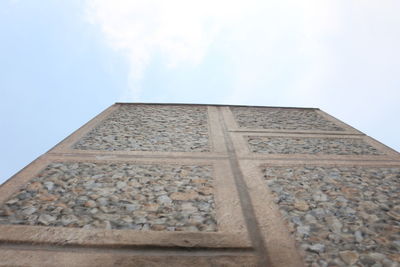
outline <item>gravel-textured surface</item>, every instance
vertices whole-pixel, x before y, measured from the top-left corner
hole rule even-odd
[[[212,180],[212,167],[208,166],[146,165],[137,165],[126,163],[79,163],[66,162],[51,164],[22,189],[16,193],[0,207],[0,224],[19,224],[111,229],[123,229],[169,231],[217,231],[215,213]]]
[[[121,107],[74,145],[73,148],[84,150],[125,151],[161,151],[184,152],[206,152],[210,151],[208,137],[208,122],[207,107],[199,106],[180,106],[134,105],[126,105]]]
[[[271,154],[322,154],[345,155],[383,155],[384,153],[379,151],[361,139],[349,138],[325,138],[303,137],[275,137],[253,136],[248,136],[247,140],[251,151],[256,153]]]
[[[249,107],[230,107],[233,113],[239,126],[245,128],[288,130],[311,130],[334,131],[344,131],[344,129],[325,119],[314,111],[312,110],[287,109],[283,108],[271,108]]]
[[[287,219],[289,228],[305,254],[305,260],[309,266],[399,266],[400,258],[400,168],[344,167],[271,167],[263,169],[264,177],[283,216]]]

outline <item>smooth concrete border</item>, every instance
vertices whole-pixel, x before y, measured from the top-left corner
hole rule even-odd
[[[226,156],[227,150],[224,140],[224,135],[219,119],[219,111],[217,107],[212,106],[208,106],[209,122],[209,128],[210,130],[209,139],[212,143],[213,151],[217,153],[222,153]]]
[[[82,155],[86,154],[89,155],[98,156],[99,158],[104,157],[108,157],[113,156],[117,157],[121,156],[124,157],[139,158],[143,157],[150,158],[198,158],[202,159],[209,158],[223,158],[227,156],[223,153],[197,152],[164,152],[142,151],[112,151],[82,150],[68,149],[68,148],[61,151],[57,150],[48,154],[57,155],[78,155],[78,154]]]
[[[11,225],[0,225],[0,242],[5,243],[41,245],[75,246],[99,248],[140,248],[163,247],[198,248],[206,248],[210,249],[223,248],[236,248],[247,249],[250,247],[247,241],[242,238],[239,234],[224,233],[218,232],[213,233],[209,232],[177,232],[173,233],[169,232],[122,230],[85,229],[79,228],[54,227],[38,226]]]
[[[94,158],[53,156],[49,155],[42,158],[22,171],[7,185],[0,188],[0,194],[2,202],[6,201],[12,194],[23,186],[39,172],[52,162],[93,162],[97,163],[128,162],[134,164],[160,164],[183,165],[212,165],[214,172],[214,195],[218,228],[218,232],[168,232],[121,230],[108,230],[55,227],[7,225],[0,225],[0,240],[8,242],[51,243],[56,243],[80,245],[151,246],[211,247],[218,248],[224,247],[247,248],[251,246],[246,229],[243,216],[240,212],[240,203],[238,199],[237,191],[229,167],[229,163],[225,160],[160,159],[113,159],[101,160]]]
[[[315,166],[328,167],[374,167],[379,168],[396,167],[396,168],[400,167],[400,161],[388,161],[390,160],[384,161],[360,161],[338,160],[328,160],[330,161],[322,160],[303,160],[299,159],[293,160],[289,160],[277,159],[279,160],[271,159],[265,159],[261,160],[252,160],[257,166],[262,167],[278,166],[287,167]]]
[[[243,214],[246,220],[246,224],[250,240],[255,251],[255,253],[258,257],[258,266],[270,266],[271,264],[269,252],[266,248],[265,241],[260,235],[260,227],[258,223],[255,218],[254,208],[251,203],[249,192],[246,187],[242,171],[241,172],[239,160],[232,139],[229,133],[227,123],[224,118],[224,116],[221,111],[219,114],[219,118],[224,134],[224,141],[226,145],[229,163],[232,171],[234,180],[238,191],[240,201]]]
[[[235,147],[241,158],[252,159],[298,159],[317,160],[321,159],[328,160],[357,160],[361,161],[380,160],[400,160],[400,154],[371,138],[365,135],[331,135],[311,134],[267,133],[241,132],[230,132],[231,136],[234,141]],[[384,153],[384,155],[348,155],[322,154],[272,154],[252,152],[246,138],[251,136],[270,137],[279,137],[286,138],[284,137],[303,138],[330,138],[353,139],[359,139],[370,145],[379,151]]]
[[[0,248],[0,257],[1,259],[0,266],[38,266],[42,267],[55,266],[79,266],[83,267],[102,266],[133,266],[137,267],[172,266],[176,267],[199,266],[214,266],[253,267],[257,266],[257,260],[255,256],[247,253],[222,253],[218,254],[206,253],[172,253],[174,252],[165,253],[165,255],[144,253],[142,255],[128,251],[121,253],[112,251],[101,253],[93,251],[64,251],[42,250],[35,250],[12,248]]]
[[[236,121],[235,117],[229,105],[226,107],[222,107],[222,111],[227,122],[229,127],[228,130],[238,132],[249,132],[272,133],[291,133],[308,134],[312,133],[319,134],[335,134],[344,135],[348,134],[353,135],[357,135],[364,134],[357,130],[327,114],[317,109],[311,109],[321,116],[325,119],[332,122],[336,125],[343,128],[345,131],[332,131],[310,130],[298,130],[276,129],[254,128],[250,128],[240,127]],[[294,109],[303,110],[300,108],[292,108]]]
[[[261,238],[265,241],[266,248],[266,252],[269,256],[272,267],[279,267],[283,266],[288,267],[300,267],[304,266],[303,259],[296,247],[295,240],[291,237],[283,219],[280,214],[278,206],[274,203],[272,195],[261,178],[262,176],[259,166],[261,164],[257,161],[251,160],[240,160],[240,167],[243,173],[244,179],[249,193],[261,234]]]
[[[145,105],[158,105],[162,106],[167,105],[180,105],[178,106],[185,105],[200,106],[204,106],[223,107],[232,107],[230,106],[237,107],[251,107],[270,108],[277,108],[294,109],[315,110],[319,110],[319,108],[307,107],[294,107],[274,106],[255,106],[249,105],[221,104],[206,104],[186,103],[178,103],[180,102],[174,103],[162,103],[142,102],[117,102],[114,104],[123,105],[140,105],[138,104]]]

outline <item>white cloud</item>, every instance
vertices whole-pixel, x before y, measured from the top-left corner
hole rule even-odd
[[[147,67],[155,55],[159,55],[163,57],[167,66],[172,68],[182,63],[187,63],[194,66],[200,63],[207,52],[207,49],[222,29],[240,14],[243,1],[214,1],[210,0],[196,1],[171,0],[167,1],[157,0],[117,0],[113,1],[103,0],[88,0],[86,9],[87,17],[91,23],[99,25],[111,47],[123,53],[128,57],[131,68],[130,76],[131,88],[130,92],[131,98],[137,100],[140,96],[140,82]]]
[[[228,102],[238,103],[243,102],[276,105],[305,105],[299,101],[299,97],[313,93],[319,90],[319,85],[331,71],[332,56],[324,44],[324,39],[331,34],[338,31],[339,21],[336,4],[332,1],[323,1],[311,0],[305,1],[285,0],[275,1],[268,1],[268,5],[262,5],[255,9],[248,19],[236,29],[235,35],[246,35],[246,38],[240,38],[231,37],[234,41],[230,52],[236,71],[235,76],[237,80],[233,93],[228,97]]]
[[[268,91],[280,99],[289,93],[293,95],[309,91],[317,81],[323,79],[329,65],[329,59],[321,67],[319,63],[325,60],[327,56],[325,49],[319,42],[326,32],[334,30],[337,26],[335,6],[331,1],[311,0],[300,1],[292,0],[273,0],[269,1],[255,0],[240,1],[218,0],[188,1],[176,0],[165,1],[159,0],[118,0],[114,1],[98,0],[87,0],[87,17],[94,24],[99,25],[111,47],[125,54],[129,60],[131,68],[129,80],[131,85],[129,93],[131,100],[140,98],[140,83],[146,69],[156,54],[164,59],[167,67],[173,68],[183,63],[194,66],[201,63],[210,45],[218,39],[219,45],[226,46],[226,57],[235,70],[233,81],[233,93],[227,98],[227,102],[234,102],[257,99]],[[288,69],[300,77],[288,77],[291,84],[286,84],[287,88],[282,90],[281,76]],[[307,64],[307,68],[299,67],[300,63]]]

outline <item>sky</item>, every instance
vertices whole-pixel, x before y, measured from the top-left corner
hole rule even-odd
[[[400,24],[400,2],[396,0],[370,1],[334,0],[237,0],[204,0],[200,1],[182,0],[89,0],[48,1],[1,0],[0,5],[0,143],[0,184],[37,158],[114,102],[147,102],[231,104],[274,106],[314,107],[321,109],[396,150],[400,151]]]

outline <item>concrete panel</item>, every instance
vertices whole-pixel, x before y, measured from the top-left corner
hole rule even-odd
[[[178,161],[171,159],[149,160],[127,159],[103,160],[73,157],[73,160],[65,157],[49,156],[25,169],[12,179],[13,183],[3,185],[0,189],[2,200],[2,221],[4,225],[0,225],[0,239],[17,242],[39,242],[96,245],[100,244],[121,245],[221,247],[250,247],[234,183],[226,161],[200,160],[183,160]],[[140,183],[149,182],[149,167],[154,172],[164,167],[161,174],[182,183],[181,188],[173,186],[169,189],[178,191],[164,194],[171,201],[159,203],[160,213],[154,212],[151,201],[136,204],[137,209],[129,212],[125,206],[130,205],[135,196],[146,195],[145,189],[128,196],[125,190],[134,186],[127,186],[129,182]],[[113,192],[108,192],[106,211],[96,208],[111,225],[96,224],[85,227],[85,218],[91,222],[100,220],[96,217],[91,221],[88,215],[94,207],[89,207],[86,203],[92,199],[85,194],[91,191],[77,190],[79,182],[84,186],[93,186],[93,176],[109,175],[104,184],[113,183],[111,188],[100,187],[107,194],[108,189],[112,188]],[[6,224],[33,224],[46,225],[46,219],[49,225],[63,226],[63,209],[71,211],[77,220],[61,227],[9,225]],[[54,166],[66,168],[58,172],[62,179],[65,178],[67,184],[71,182],[70,186],[65,188],[62,194],[55,193],[61,186],[51,179],[57,172]],[[32,187],[41,187],[33,198],[33,202],[37,202],[36,206],[32,205],[32,201],[19,200],[18,196],[27,192]],[[35,215],[35,211],[29,214],[32,207],[46,211],[55,220],[39,217],[31,221],[29,216]],[[117,169],[123,168],[125,172],[134,171],[133,175],[121,175],[109,171],[110,165]],[[18,219],[9,210],[18,203],[21,204],[28,203],[28,206],[18,210]],[[156,221],[164,217],[166,225],[169,217],[176,225],[161,227]],[[204,215],[203,221],[210,223],[203,228],[194,221],[200,213]],[[186,221],[182,226],[173,218],[173,214],[182,216]],[[143,228],[145,217],[154,214],[153,222],[148,221],[149,227]],[[143,227],[136,230],[106,230],[115,228],[132,229],[134,224],[139,224]],[[88,175],[77,174],[73,171],[83,171],[88,166],[92,173]],[[78,193],[74,203],[67,197],[66,202],[63,197]],[[82,205],[75,203],[80,201],[79,194],[88,198]],[[116,204],[111,201],[112,196],[121,198]],[[68,181],[74,176],[82,178],[78,181]],[[52,213],[52,208],[60,210],[57,215]],[[118,182],[125,182],[124,186],[118,189]],[[208,207],[208,212],[199,210],[204,206]],[[186,209],[187,217],[183,216],[182,208]],[[113,208],[122,210],[120,212],[112,211]],[[153,182],[158,181],[153,173]],[[185,185],[185,176],[190,177]],[[168,179],[161,179],[161,181],[168,183]],[[146,188],[155,190],[153,185]],[[45,187],[52,186],[51,192]],[[123,222],[125,217],[131,220]],[[70,227],[78,227],[83,229],[75,229]],[[171,230],[166,227],[176,227]],[[134,168],[141,174],[135,173]],[[136,210],[140,215],[135,215]],[[81,164],[84,168],[78,168]],[[50,180],[53,184],[49,185]]]

